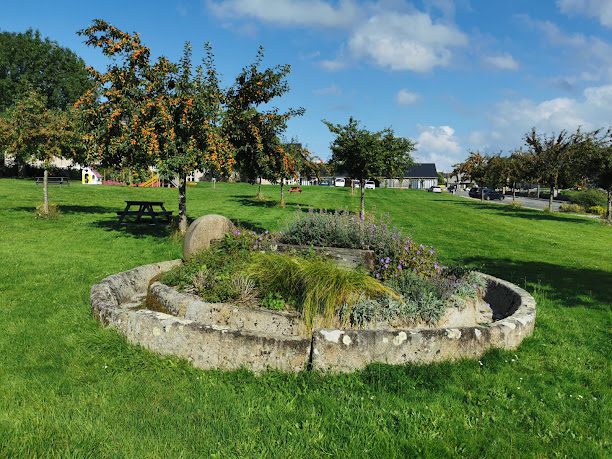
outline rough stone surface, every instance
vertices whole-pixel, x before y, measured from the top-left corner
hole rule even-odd
[[[515,349],[523,339],[533,332],[535,321],[535,299],[524,290],[511,283],[483,274],[488,282],[486,300],[491,303],[494,315],[503,311],[511,314],[503,319],[485,326],[425,329],[349,330],[315,330],[313,337],[311,365],[313,369],[348,372],[363,368],[373,362],[378,362],[391,364],[422,363],[478,357],[491,348]]]
[[[183,259],[187,260],[198,252],[210,247],[211,241],[222,239],[225,235],[234,229],[234,225],[230,220],[223,216],[214,214],[209,214],[198,218],[190,225],[184,238],[183,251]]]
[[[273,311],[262,308],[250,308],[228,303],[209,303],[202,300],[199,296],[182,293],[173,288],[155,281],[149,288],[148,299],[163,307],[174,315],[200,323],[252,332],[283,336],[306,336],[306,330],[299,314],[280,311]]]
[[[116,328],[131,341],[161,354],[169,354],[188,359],[195,367],[206,368],[235,369],[243,367],[259,372],[270,368],[295,372],[310,368],[323,371],[348,372],[363,368],[374,362],[393,364],[420,363],[478,357],[491,348],[515,349],[533,331],[536,314],[535,301],[527,292],[513,284],[484,274],[488,282],[486,300],[491,304],[492,314],[498,320],[486,326],[460,327],[360,330],[322,329],[314,330],[312,336],[304,334],[296,315],[206,303],[190,295],[182,294],[161,284],[151,282],[158,274],[180,264],[180,260],[148,265],[110,276],[91,288],[92,313],[104,324]],[[173,314],[143,309],[143,299],[147,294],[150,285],[149,296],[154,295],[156,301]]]

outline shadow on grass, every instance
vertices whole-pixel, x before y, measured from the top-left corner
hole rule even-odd
[[[269,208],[276,208],[274,207],[282,208],[277,200],[268,200],[266,199],[260,200],[252,196],[246,195],[236,195],[231,200],[243,206]],[[337,212],[338,208],[321,208],[315,205],[305,203],[285,202],[284,208],[289,209],[293,209],[297,211],[308,212],[311,210],[330,212]]]
[[[110,231],[136,238],[146,237],[167,238],[175,232],[177,227],[174,223],[167,224],[163,223],[135,223],[119,224],[118,220],[116,218],[112,219],[98,220],[91,223],[95,227],[100,228],[106,231]]]
[[[566,216],[556,212],[550,213],[535,209],[517,207],[513,207],[509,205],[500,204],[487,204],[476,201],[462,201],[447,199],[441,199],[437,200],[459,205],[467,204],[473,207],[486,210],[496,214],[511,217],[522,218],[532,220],[570,222],[588,224],[592,223],[596,219],[573,217]]]
[[[71,205],[59,205],[59,209],[61,213],[66,214],[78,214],[82,213],[87,214],[109,214],[113,213],[117,210],[116,208],[92,205],[91,206]],[[20,206],[10,209],[19,212],[35,212],[35,206]]]
[[[471,257],[463,260],[465,264],[472,266],[486,273],[512,282],[522,287],[528,284],[528,289],[539,289],[546,297],[571,307],[575,306],[596,309],[608,310],[612,295],[612,273],[600,270],[576,268],[548,263],[479,257]]]

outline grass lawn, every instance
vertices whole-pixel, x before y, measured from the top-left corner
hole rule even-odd
[[[465,263],[528,288],[539,304],[535,333],[515,352],[491,352],[479,361],[396,367],[377,364],[352,375],[300,374],[200,371],[177,359],[163,358],[132,345],[115,331],[104,329],[92,318],[89,308],[89,287],[105,276],[146,263],[180,257],[180,241],[160,229],[116,227],[114,212],[123,208],[125,199],[163,199],[171,210],[177,210],[177,190],[74,186],[50,188],[51,201],[61,205],[62,215],[54,220],[35,220],[33,210],[43,193],[33,182],[3,179],[0,184],[0,457],[199,457],[268,456],[475,457],[609,457],[611,440],[610,359],[612,348],[612,228],[591,219],[486,204],[457,197],[416,191],[376,190],[367,194],[366,207],[393,222],[418,241],[436,246],[445,263]],[[271,202],[254,201],[256,188],[248,185],[202,184],[188,190],[188,212],[192,218],[214,211],[254,228],[277,229],[304,207],[357,210],[358,198],[347,189],[303,187],[304,193],[289,195],[287,208],[277,208],[278,187],[263,187]]]

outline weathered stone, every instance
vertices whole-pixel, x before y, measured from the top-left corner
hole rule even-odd
[[[198,218],[190,225],[184,238],[183,251],[183,259],[188,260],[197,253],[210,247],[211,241],[222,239],[225,235],[233,230],[234,226],[230,220],[223,216],[214,214],[209,214]]]
[[[264,310],[241,308],[235,305],[206,303],[194,296],[180,293],[162,284],[150,282],[159,274],[179,264],[180,259],[141,267],[110,276],[91,288],[92,311],[101,322],[120,331],[132,342],[142,345],[161,354],[169,354],[188,359],[195,367],[228,369],[247,368],[257,372],[270,368],[295,372],[310,368],[317,370],[348,372],[363,368],[374,362],[393,364],[422,363],[478,357],[491,348],[514,349],[533,332],[536,314],[536,302],[527,292],[511,283],[486,275],[487,285],[486,299],[490,302],[493,313],[501,319],[486,326],[390,329],[318,329],[307,336],[297,315]],[[173,314],[139,308],[135,304],[147,293],[149,285],[156,302]]]

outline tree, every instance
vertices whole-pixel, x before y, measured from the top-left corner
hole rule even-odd
[[[384,174],[384,178],[398,179],[400,183],[400,189],[407,170],[415,164],[411,154],[415,149],[415,143],[406,138],[395,137],[393,129],[388,128],[383,131],[382,144],[385,165]]]
[[[84,61],[68,48],[61,47],[55,42],[47,38],[42,39],[40,32],[30,29],[23,33],[0,32],[0,112],[6,109],[15,103],[17,99],[32,88],[42,95],[47,108],[63,110],[72,105],[91,85],[88,72]]]
[[[499,188],[506,185],[508,174],[508,165],[507,158],[501,156],[501,154],[496,154],[498,155],[486,156],[482,167],[481,184],[493,188]]]
[[[486,168],[487,158],[477,151],[475,152],[470,152],[469,156],[465,161],[454,166],[456,174],[460,174],[471,181],[478,183],[482,186],[480,182],[484,176]],[[481,189],[481,200],[484,200],[484,190]]]
[[[179,206],[179,232],[184,233],[187,228],[186,205],[186,175],[192,171],[209,169],[221,174],[230,172],[235,161],[232,147],[221,128],[225,93],[220,89],[211,48],[206,43],[204,61],[193,74],[190,45],[186,42],[182,58],[177,65],[162,56],[152,63],[149,49],[142,44],[138,34],[128,34],[101,20],[94,20],[93,25],[78,33],[86,37],[86,44],[100,48],[103,54],[114,60],[105,74],[89,69],[96,86],[86,92],[76,104],[88,133],[84,137],[90,148],[90,160],[103,165],[143,168],[154,167],[164,174],[178,176]]]
[[[22,162],[35,160],[41,162],[44,168],[43,187],[43,200],[42,215],[49,215],[48,186],[48,171],[51,160],[55,157],[75,157],[79,147],[79,137],[74,120],[70,113],[56,109],[48,109],[46,98],[31,87],[16,102],[7,112],[5,117],[0,118],[0,148]]]
[[[588,134],[582,139],[581,144],[586,159],[585,164],[585,170],[590,180],[597,186],[603,189],[607,192],[607,199],[606,218],[608,223],[612,223],[612,130],[608,130],[601,135],[599,131],[595,131]]]
[[[275,98],[284,95],[289,89],[286,78],[290,72],[290,65],[285,65],[259,70],[265,53],[260,46],[255,60],[251,65],[243,69],[227,92],[227,114],[223,121],[223,129],[236,151],[236,161],[242,179],[252,183],[259,180],[258,197],[261,197],[261,178],[274,179],[279,177],[280,170],[284,167],[288,159],[279,139],[286,128],[288,119],[304,114],[304,108],[290,109],[281,114],[277,108],[259,110],[260,105],[268,104]]]
[[[531,132],[525,135],[525,141],[533,154],[533,165],[536,173],[531,173],[540,177],[542,182],[548,185],[550,190],[549,203],[549,211],[552,211],[552,205],[555,189],[562,185],[573,185],[577,180],[577,170],[571,167],[575,151],[576,140],[580,133],[570,135],[567,131],[563,130],[557,135],[546,136],[544,135],[538,135],[534,127]]]
[[[331,144],[332,157],[330,162],[334,167],[346,170],[351,177],[360,181],[360,218],[365,219],[365,182],[368,178],[384,176],[391,163],[394,167],[411,162],[410,152],[414,148],[414,144],[408,139],[394,137],[393,130],[387,128],[378,132],[372,132],[359,126],[359,122],[351,117],[347,125],[333,124],[324,120],[324,123],[336,137]]]
[[[507,181],[511,184],[513,200],[515,203],[516,195],[516,188],[517,182],[525,181],[528,177],[529,165],[529,159],[527,154],[520,150],[516,150],[507,159],[507,165],[506,169],[507,177]]]

